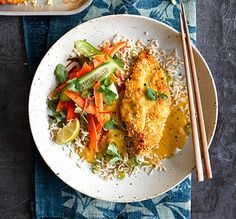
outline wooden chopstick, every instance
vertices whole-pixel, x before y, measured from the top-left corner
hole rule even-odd
[[[188,50],[189,51],[190,63],[192,74],[194,88],[196,103],[197,108],[198,120],[200,132],[200,137],[202,146],[203,158],[204,161],[206,174],[208,179],[212,178],[212,173],[209,155],[207,139],[203,113],[201,100],[199,88],[197,75],[195,62],[194,59],[193,52],[191,44],[190,36],[187,21],[186,14],[184,9],[184,5],[185,4],[181,3],[182,12],[183,16],[186,33],[186,38]]]
[[[198,181],[202,181],[204,180],[203,167],[202,168],[201,153],[199,139],[197,123],[196,118],[196,113],[194,105],[194,99],[193,95],[191,78],[189,66],[188,56],[187,51],[184,33],[184,31],[182,19],[182,15],[180,12],[180,23],[181,31],[182,47],[184,60],[184,64],[186,77],[188,94],[189,105],[191,124],[192,132],[193,144],[195,159],[196,166],[197,178]]]

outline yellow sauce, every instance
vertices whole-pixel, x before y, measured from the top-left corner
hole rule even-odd
[[[180,109],[181,105],[184,109],[187,103],[185,103],[181,102],[181,103],[177,105],[172,107],[171,112],[167,120],[165,128],[158,148],[154,150],[154,152],[158,157],[161,160],[165,158],[169,158],[171,156],[175,153],[177,148],[180,149],[184,146],[185,142],[186,142],[187,136],[185,132],[185,128],[188,123],[186,115],[186,112],[181,111]]]
[[[88,162],[91,163],[93,163],[95,159],[95,155],[94,151],[92,151],[87,147],[86,147],[80,152],[77,153],[80,155],[81,159],[82,158]]]
[[[187,118],[187,112],[180,109],[182,107],[184,109],[187,103],[187,99],[186,102],[182,102],[177,105],[172,107],[170,114],[167,120],[163,135],[159,144],[158,148],[153,150],[153,152],[158,158],[160,160],[171,157],[175,153],[177,148],[180,149],[184,146],[187,136],[185,132],[185,128],[188,123]],[[103,136],[102,140],[99,145],[99,155],[92,152],[86,147],[81,153],[80,151],[79,155],[89,162],[93,163],[95,159],[95,154],[97,159],[102,157],[107,147],[108,143],[112,142],[115,143],[118,148],[121,155],[125,155],[126,151],[125,136],[127,136],[127,131],[120,129],[113,129]],[[120,102],[123,97],[123,93],[111,106],[105,106],[104,111],[111,112],[117,112],[113,115],[119,127],[123,127],[122,119],[121,119],[119,107],[120,107]]]

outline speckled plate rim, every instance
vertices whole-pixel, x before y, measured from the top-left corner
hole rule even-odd
[[[47,55],[51,49],[53,49],[58,42],[64,37],[66,37],[69,32],[79,27],[82,29],[83,25],[87,25],[87,23],[99,20],[107,19],[118,18],[122,19],[122,17],[131,17],[145,20],[155,22],[159,24],[177,34],[179,34],[180,33],[173,28],[159,21],[149,18],[141,16],[133,15],[109,15],[111,16],[107,16],[93,19],[77,26],[69,31],[59,39],[58,39],[52,47],[47,52],[39,65],[40,66],[43,60]],[[201,54],[198,50],[195,45],[192,44],[194,50],[198,55],[206,68],[209,75],[210,76],[213,88],[215,97],[215,120],[211,136],[209,140],[208,146],[210,147],[211,144],[214,136],[217,124],[218,116],[218,99],[216,87],[213,77],[213,76],[205,60]],[[107,199],[97,195],[93,195],[89,194],[85,191],[80,190],[79,192],[93,197],[96,198],[107,201],[120,202],[133,202],[140,201],[152,198],[161,195],[166,192],[172,189],[177,185],[186,179],[195,167],[192,170],[187,173],[185,177],[184,177],[175,184],[172,186],[159,193],[155,193],[155,194],[135,199],[132,198],[124,200],[116,199]],[[40,150],[35,139],[35,134],[33,129],[32,128],[32,121],[30,112],[31,94],[33,87],[34,82],[36,81],[36,74],[35,74],[31,87],[30,91],[29,100],[29,105],[28,109],[29,115],[29,119],[31,131],[36,145],[42,157],[43,157],[43,155]],[[73,188],[60,174],[59,178],[67,184]],[[48,160],[45,160],[45,161],[52,171],[55,173],[53,167],[49,164]]]

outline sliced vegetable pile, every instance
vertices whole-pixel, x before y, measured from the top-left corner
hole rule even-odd
[[[57,123],[61,128],[57,134],[55,141],[59,144],[65,144],[74,140],[79,133],[80,125],[86,127],[89,133],[89,141],[88,145],[90,150],[96,153],[100,151],[98,142],[102,139],[104,131],[117,127],[117,123],[112,116],[114,112],[108,112],[104,111],[104,105],[111,105],[119,97],[118,88],[121,87],[124,82],[120,74],[123,72],[122,63],[115,55],[117,51],[125,47],[128,43],[119,41],[116,45],[112,46],[108,43],[101,51],[86,41],[80,40],[75,42],[75,48],[78,52],[79,56],[75,58],[71,58],[66,67],[62,64],[57,65],[54,72],[58,85],[48,96],[47,103],[50,110],[49,115],[53,122]],[[113,162],[120,159],[118,155],[113,157]],[[113,152],[115,146],[110,145],[109,147],[113,148]]]

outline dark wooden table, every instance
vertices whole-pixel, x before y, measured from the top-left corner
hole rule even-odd
[[[192,218],[227,218],[232,219],[236,217],[236,176],[235,172],[236,164],[236,66],[236,0],[206,0],[203,1],[197,0],[197,46],[204,56],[210,67],[213,73],[218,91],[219,103],[219,117],[217,129],[210,151],[212,163],[214,179],[210,181],[197,184],[193,173],[192,198]],[[22,26],[22,18],[18,17],[0,17],[0,219],[22,219],[31,218],[30,204],[33,192],[33,156],[34,144],[31,136],[28,122],[27,107],[28,97],[30,85],[30,81],[27,75],[27,68]]]

